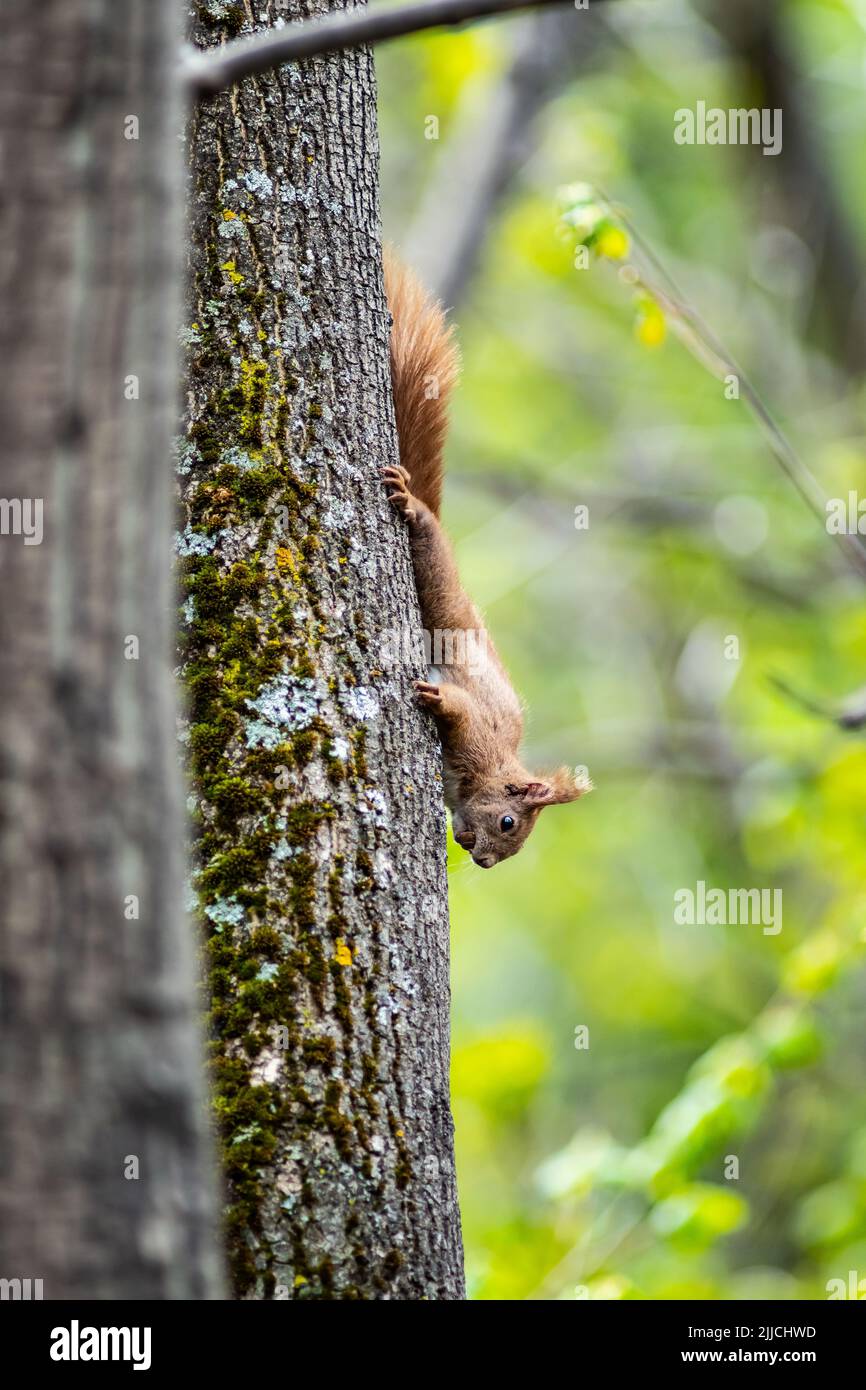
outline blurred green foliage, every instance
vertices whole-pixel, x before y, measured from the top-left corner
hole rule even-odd
[[[647,312],[616,272],[626,248],[608,240],[581,270],[557,220],[556,190],[580,182],[605,189],[672,270],[689,300],[743,364],[829,497],[865,490],[862,383],[823,314],[821,250],[791,228],[777,162],[755,149],[675,145],[672,113],[701,99],[725,107],[749,105],[749,75],[697,9],[620,0],[606,38],[589,62],[556,88],[532,131],[530,151],[488,222],[476,271],[455,310],[465,369],[455,402],[445,512],[467,587],[481,605],[529,711],[527,747],[537,763],[585,763],[598,787],[590,799],[546,812],[522,854],[483,874],[452,844],[453,1084],[459,1178],[470,1288],[475,1298],[826,1298],[826,1280],[866,1274],[866,1047],[864,742],[774,688],[773,675],[833,708],[866,681],[864,587],[774,462],[746,411],[672,334],[636,332]],[[534,41],[533,21],[518,20],[388,45],[378,55],[385,233],[400,246],[443,243],[467,189],[457,175],[469,142],[493,137],[488,119],[518,44]],[[866,250],[865,6],[857,0],[797,0],[779,10],[811,128],[843,213]],[[783,890],[783,930],[770,936],[759,925],[679,926],[673,920],[674,892],[697,884]],[[431,225],[418,225],[424,190],[453,163],[455,175]],[[429,115],[439,118],[439,139],[424,138]],[[578,506],[588,506],[589,527],[574,526]]]

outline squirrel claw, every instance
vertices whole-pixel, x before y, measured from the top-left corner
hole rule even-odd
[[[408,488],[409,476],[408,472],[400,465],[395,465],[382,468],[382,475],[386,487],[395,489],[388,492],[388,500],[397,510],[401,512],[407,522],[413,522],[417,516],[416,508],[412,505],[414,500]]]
[[[442,703],[442,697],[438,685],[418,680],[413,682],[418,701],[422,705],[430,707],[438,705]]]

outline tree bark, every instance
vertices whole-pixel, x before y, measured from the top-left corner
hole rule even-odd
[[[440,752],[434,730],[412,701],[411,681],[421,665],[385,665],[383,634],[421,630],[406,538],[385,500],[379,469],[397,457],[388,363],[389,322],[382,285],[374,74],[370,51],[361,49],[279,68],[200,103],[190,128],[192,233],[187,432],[177,451],[184,515],[178,543],[186,592],[182,661],[190,698],[187,744],[197,826],[195,886],[207,928],[214,1083],[230,1192],[229,1237],[236,1293],[248,1298],[459,1298],[464,1293],[448,1089],[448,919]],[[265,27],[275,16],[267,0],[241,5],[200,3],[191,39],[200,46]],[[298,3],[282,13],[289,19],[310,13]]]
[[[179,209],[182,200],[175,73],[178,36],[176,0],[11,0],[4,8],[0,69],[0,133],[4,171],[0,245],[3,464],[0,509],[0,728],[0,863],[3,885],[0,952],[0,1278],[41,1280],[45,1298],[118,1299],[208,1298],[220,1293],[189,926],[182,910],[180,793],[173,720],[170,448],[176,418]],[[42,502],[43,534],[33,525]]]

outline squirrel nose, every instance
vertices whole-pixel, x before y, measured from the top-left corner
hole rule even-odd
[[[485,869],[493,868],[497,860],[492,856],[486,855],[478,857],[473,856],[473,861],[476,865]]]

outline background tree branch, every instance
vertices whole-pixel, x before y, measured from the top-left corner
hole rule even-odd
[[[595,10],[600,0],[587,12],[564,9],[531,15],[514,25],[511,63],[492,95],[485,90],[484,120],[479,119],[477,95],[465,103],[447,143],[431,174],[406,238],[405,255],[435,292],[451,309],[459,302],[472,275],[492,221],[511,184],[536,146],[537,130],[545,110],[563,87],[596,60],[606,33]],[[453,197],[455,187],[462,191],[459,200]]]
[[[254,37],[238,38],[207,54],[187,49],[182,62],[182,75],[190,91],[201,95],[221,90],[245,76],[266,71],[287,61],[299,61],[315,55],[348,49],[434,28],[449,27],[498,14],[550,4],[564,4],[567,0],[422,0],[404,8],[385,8],[335,13],[297,25],[266,29]]]
[[[804,75],[787,27],[787,7],[774,0],[764,0],[758,7],[746,0],[711,0],[708,15],[744,68],[744,87],[757,105],[783,111],[784,143],[778,158],[761,162],[761,172],[777,178],[791,226],[807,246],[814,260],[816,290],[811,310],[812,326],[825,330],[835,356],[846,371],[860,377],[866,361],[866,267],[854,224],[840,193],[830,154],[815,116],[815,96]],[[753,159],[754,151],[748,150],[746,156]]]

